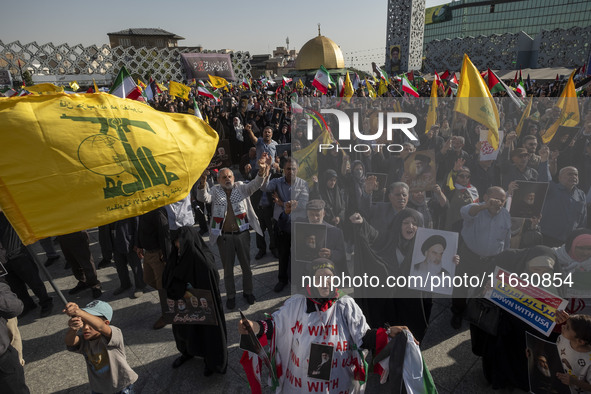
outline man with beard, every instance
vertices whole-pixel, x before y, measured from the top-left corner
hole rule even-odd
[[[234,182],[234,173],[228,168],[223,168],[218,173],[218,184],[209,189],[203,175],[198,186],[197,200],[212,204],[212,218],[210,243],[217,243],[224,272],[224,279],[227,295],[226,308],[235,309],[235,297],[236,293],[234,279],[234,267],[235,257],[239,260],[243,275],[243,296],[251,306],[256,301],[253,292],[252,272],[250,266],[250,235],[249,230],[251,226],[258,234],[262,235],[262,231],[249,197],[262,186],[268,174],[267,154],[263,153],[258,162],[258,173],[256,178],[248,184],[241,182]]]
[[[447,276],[451,275],[447,270],[442,267],[442,257],[447,245],[445,238],[439,235],[433,235],[425,240],[425,241],[421,247],[421,251],[425,257],[423,261],[418,263],[413,266],[412,274],[417,274],[426,277],[428,272],[432,276],[437,276],[442,275]]]
[[[558,392],[556,389],[552,390],[552,375],[548,363],[546,356],[542,354],[540,354],[535,357],[534,366],[530,373],[530,387],[532,392],[537,393],[553,393]]]

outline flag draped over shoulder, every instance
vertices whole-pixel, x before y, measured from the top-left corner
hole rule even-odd
[[[194,116],[157,111],[143,104],[102,93],[66,95],[28,96],[0,100],[0,205],[24,243],[29,244],[46,237],[69,233],[113,222],[120,219],[136,216],[184,198],[210,162],[218,142],[218,134],[201,120]]]
[[[426,134],[437,121],[438,94],[437,93],[438,87],[438,83],[437,79],[434,79],[432,85],[431,92],[430,101],[426,122],[425,134]]]
[[[311,186],[313,183],[312,177],[318,173],[318,163],[317,158],[319,151],[319,144],[332,144],[332,139],[329,131],[325,129],[320,136],[313,141],[310,145],[303,149],[296,151],[294,151],[292,155],[297,159],[299,163],[298,176],[307,181]]]
[[[169,95],[181,98],[184,100],[188,100],[189,98],[189,93],[191,89],[190,87],[180,83],[174,81],[170,81],[169,84]]]
[[[497,106],[485,82],[479,72],[465,53],[461,71],[461,77],[458,88],[454,111],[461,113],[481,124],[487,127],[489,131],[488,137],[488,141],[494,149],[497,149],[499,144],[499,137],[498,130],[500,125],[500,121]]]
[[[542,140],[544,144],[548,143],[554,136],[559,126],[573,127],[579,124],[580,120],[580,116],[574,82],[573,80],[576,70],[570,75],[570,76],[567,82],[556,105],[561,110],[559,118],[552,124],[542,136]]]

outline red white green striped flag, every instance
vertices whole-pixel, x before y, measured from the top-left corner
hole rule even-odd
[[[376,64],[375,68],[375,72],[376,70],[379,74],[380,78],[388,83],[389,82],[389,78],[387,73],[378,66]]]
[[[323,66],[322,64],[320,68],[317,72],[314,78],[312,85],[324,94],[327,94],[329,85],[334,82],[331,77],[327,69]]]
[[[123,98],[127,98],[139,101],[145,101],[141,93],[141,91],[125,67],[122,67],[119,72],[109,92],[111,94],[115,96]]]
[[[194,115],[203,120],[203,117],[198,106],[197,102],[193,96],[193,103]]]
[[[244,76],[243,79],[242,84],[245,88],[250,90],[251,88],[250,83]]]
[[[520,80],[515,90],[517,94],[524,98],[526,97],[526,91],[523,80]]]
[[[288,78],[284,76],[283,75],[282,87],[286,87],[284,86],[291,82],[292,82],[292,78]]]
[[[419,97],[419,94],[417,90],[411,83],[408,79],[406,75],[402,75],[402,88],[403,92],[404,92],[411,95],[415,97]]]
[[[18,92],[15,90],[11,88],[6,88],[5,90],[1,90],[0,92],[0,96],[1,95],[5,97],[11,97],[17,95]]]
[[[208,87],[202,86],[198,86],[197,90],[198,94],[206,97],[215,99],[218,103],[220,100],[220,93],[216,91],[212,91],[207,88]]]

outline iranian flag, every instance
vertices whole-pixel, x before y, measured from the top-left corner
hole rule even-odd
[[[437,86],[442,88],[443,90],[443,84],[441,80],[441,78],[438,74],[436,70],[434,72],[436,84]]]
[[[375,65],[375,67],[374,71],[377,72],[380,78],[381,79],[387,82],[389,82],[389,78],[386,72],[379,67],[380,66]]]
[[[419,97],[419,94],[417,90],[411,83],[408,79],[406,75],[402,75],[402,88],[403,92],[404,92],[411,95],[415,97]]]
[[[0,95],[1,95],[5,97],[11,97],[17,95],[18,92],[15,90],[11,88],[7,88],[4,90],[0,91]]]
[[[219,92],[215,91],[210,91],[207,87],[203,86],[198,86],[197,90],[198,94],[206,97],[215,99],[218,103],[220,100],[220,96]]]
[[[523,80],[520,80],[515,90],[517,94],[524,98],[526,97],[526,90],[524,85]]]
[[[288,83],[292,82],[292,78],[287,78],[284,76],[283,75],[282,87],[285,87]]]
[[[327,94],[330,83],[334,83],[328,71],[322,64],[320,68],[317,72],[314,78],[312,85],[324,94]]]
[[[122,67],[119,72],[109,92],[111,94],[115,96],[123,98],[127,98],[139,101],[145,101],[142,95],[141,91],[125,67]]]
[[[193,96],[193,103],[194,115],[203,120],[203,117],[199,109],[197,102]]]
[[[488,80],[488,87],[491,94],[502,91],[506,91],[502,84],[494,73],[489,69],[487,70]]]

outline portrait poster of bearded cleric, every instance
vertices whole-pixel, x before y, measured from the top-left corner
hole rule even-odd
[[[421,281],[409,281],[409,287],[415,289],[447,295],[451,295],[453,288],[451,284],[451,280],[455,274],[456,266],[454,262],[454,257],[457,253],[458,241],[458,233],[424,228],[419,228],[416,234],[410,271],[410,276],[419,276],[424,279]],[[444,277],[449,277],[449,280],[443,280]]]
[[[404,163],[404,179],[409,186],[411,191],[424,191],[431,190],[435,184],[436,176],[436,172],[435,155],[433,150],[426,150],[422,151],[416,151],[408,156]]]
[[[510,212],[512,218],[522,218],[529,219],[540,216],[544,203],[549,184],[545,182],[535,182],[517,181],[517,189],[514,191],[511,199]]]
[[[571,392],[568,385],[562,384],[557,376],[557,372],[564,373],[564,362],[569,362],[565,359],[561,359],[556,343],[546,341],[526,332],[526,354],[528,361],[528,374],[530,386],[530,392],[537,394],[548,393],[567,394]]]

